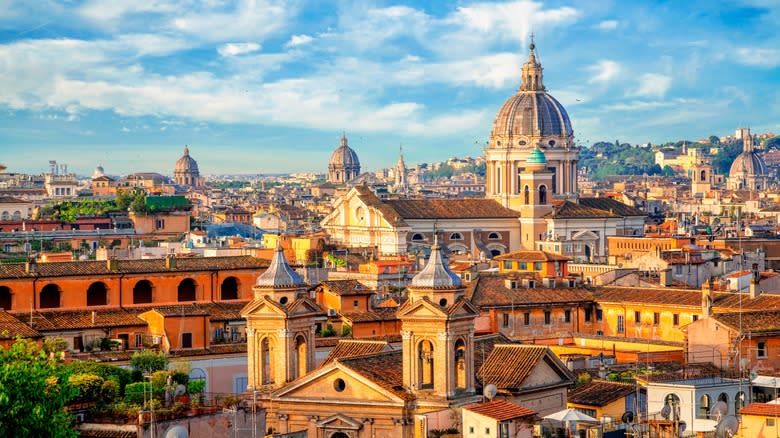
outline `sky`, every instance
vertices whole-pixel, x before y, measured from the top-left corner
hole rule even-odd
[[[780,0],[622,1],[437,1],[127,0],[0,0],[0,161],[9,171],[39,173],[48,169],[48,159],[68,164],[70,170],[88,176],[99,163],[112,175],[147,170],[170,174],[186,143],[203,174],[300,172],[324,172],[330,155],[344,130],[365,171],[394,165],[401,143],[407,163],[440,161],[452,156],[480,156],[497,110],[519,87],[521,65],[527,57],[529,37],[533,32],[546,87],[568,110],[578,143],[587,145],[600,140],[637,143],[660,142],[730,134],[739,126],[751,126],[754,132],[780,131]]]

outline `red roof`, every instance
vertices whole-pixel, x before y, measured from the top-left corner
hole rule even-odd
[[[502,400],[495,400],[485,403],[479,403],[466,406],[463,408],[472,412],[492,418],[498,421],[503,421],[536,415],[537,412],[527,408]]]
[[[741,415],[769,416],[775,417],[780,416],[780,404],[758,403],[752,403],[745,407],[740,410]]]

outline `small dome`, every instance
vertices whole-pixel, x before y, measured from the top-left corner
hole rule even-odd
[[[431,248],[431,253],[428,261],[425,267],[417,274],[413,278],[411,282],[411,287],[422,288],[456,288],[461,286],[461,280],[455,273],[450,270],[443,257],[438,240],[435,240]]]
[[[536,164],[543,165],[547,164],[547,160],[544,152],[537,147],[532,150],[526,157],[526,164]]]
[[[281,245],[278,245],[268,269],[257,278],[256,285],[262,287],[275,288],[279,288],[300,286],[305,284],[303,277],[291,268],[288,263],[285,256]]]
[[[104,169],[99,163],[96,167],[92,177],[93,179],[96,178],[101,177],[105,175]]]
[[[177,160],[175,168],[175,172],[183,172],[198,173],[198,165],[196,161],[189,155],[189,149],[185,145],[183,156]]]
[[[359,167],[360,165],[358,157],[355,151],[348,146],[346,135],[342,135],[340,146],[332,153],[329,161],[329,165],[338,168],[342,167],[346,168],[351,167]]]

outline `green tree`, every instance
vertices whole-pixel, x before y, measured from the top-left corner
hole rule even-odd
[[[662,170],[661,173],[662,176],[665,176],[670,177],[675,175],[675,171],[669,165],[665,165]]]
[[[68,384],[69,373],[68,369],[56,361],[49,358],[33,341],[18,338],[9,349],[0,348],[0,420],[0,436],[15,437],[52,437],[61,438],[78,436],[77,432],[71,428],[72,415],[63,408],[77,394],[78,390]]]
[[[165,353],[148,350],[144,350],[133,354],[130,360],[130,364],[134,369],[143,373],[165,370],[168,365],[168,359]]]
[[[718,136],[712,135],[708,137],[710,144],[715,145],[716,145],[720,144],[720,140]]]
[[[780,149],[780,136],[776,136],[767,140],[766,141],[764,145],[765,149],[769,150],[770,149]]]

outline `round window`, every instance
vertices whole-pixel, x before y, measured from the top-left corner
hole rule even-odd
[[[440,306],[442,307],[446,307],[447,305],[447,300],[446,298],[442,298],[439,302]]]
[[[518,143],[518,145],[523,146],[527,144],[527,142],[523,140],[520,140]]]
[[[551,146],[554,146],[555,145],[555,141],[553,140],[551,140],[547,143]]]
[[[281,303],[279,304],[286,305],[288,302],[288,298],[286,297],[281,297],[279,301]]]
[[[333,384],[334,388],[337,392],[341,392],[345,390],[346,384],[344,380],[340,378],[337,378],[334,382]]]

